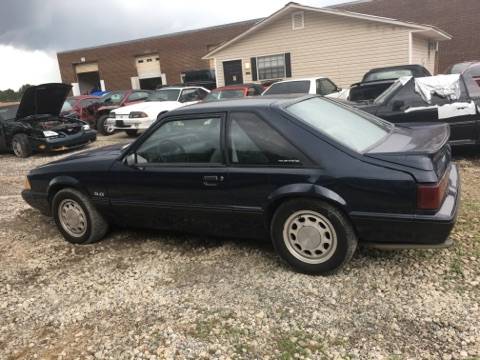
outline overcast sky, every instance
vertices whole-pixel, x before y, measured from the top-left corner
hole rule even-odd
[[[158,0],[0,0],[0,90],[11,88],[16,90],[25,83],[36,84],[60,80],[56,52],[107,43],[163,34],[178,31],[268,16],[286,4],[288,0],[178,0],[172,1]],[[346,0],[298,0],[303,4],[321,7],[348,1]]]

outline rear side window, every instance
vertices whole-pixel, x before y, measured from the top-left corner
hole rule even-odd
[[[306,161],[303,155],[292,145],[288,142],[274,129],[254,113],[243,113],[240,112],[231,114],[229,124],[228,151],[231,164],[244,165],[285,166],[300,166]]]
[[[327,95],[337,91],[337,87],[333,82],[328,79],[324,78],[325,79],[317,79],[316,82],[316,93],[320,95]]]
[[[324,134],[338,142],[358,152],[362,152],[387,137],[393,128],[393,125],[379,118],[356,111],[351,108],[346,107],[320,97],[313,97],[288,106],[287,110],[297,118],[303,121],[318,131]]]
[[[308,94],[310,89],[310,81],[289,81],[287,82],[274,83],[264,94],[265,95],[289,94],[297,94],[304,93]]]

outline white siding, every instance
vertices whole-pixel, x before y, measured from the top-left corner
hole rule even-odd
[[[305,25],[303,29],[292,30],[291,13],[285,15],[274,22],[236,42],[214,54],[217,66],[217,81],[219,86],[224,86],[223,68],[222,61],[234,59],[242,59],[244,82],[249,82],[252,78],[245,69],[245,63],[250,62],[251,57],[291,52],[292,76],[296,78],[320,75],[329,77],[340,86],[346,87],[360,80],[363,74],[372,68],[386,66],[408,64],[409,60],[409,29],[402,27],[333,15],[316,13],[311,11],[305,11]]]
[[[417,64],[422,65],[428,69],[433,75],[435,71],[436,56],[437,52],[433,49],[429,49],[429,41],[426,39],[416,35],[412,33],[412,64]]]

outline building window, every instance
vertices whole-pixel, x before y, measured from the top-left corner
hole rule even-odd
[[[257,62],[258,80],[263,80],[283,78],[286,76],[285,61],[285,54],[276,55],[257,57]]]

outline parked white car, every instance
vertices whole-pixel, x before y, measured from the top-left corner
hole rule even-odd
[[[261,94],[264,95],[298,94],[316,94],[325,96],[330,98],[343,99],[347,99],[348,95],[348,90],[343,90],[340,88],[332,81],[328,78],[319,76],[319,77],[296,79],[292,79],[276,82],[274,83]]]
[[[196,103],[206,97],[210,91],[205,88],[196,86],[176,87],[165,87],[152,93],[144,102],[134,104],[118,108],[110,112],[106,125],[114,130],[123,130],[130,136],[136,136],[139,130],[145,130],[161,115],[171,110],[184,106]]]

